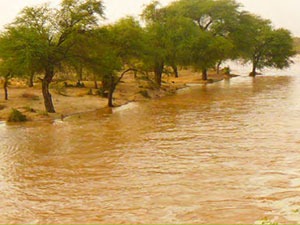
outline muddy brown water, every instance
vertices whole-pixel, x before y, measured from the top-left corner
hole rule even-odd
[[[300,76],[293,75],[260,76],[254,80],[248,77],[241,77],[207,86],[197,86],[179,91],[176,95],[148,102],[134,103],[115,109],[113,113],[98,111],[75,116],[53,123],[27,123],[23,125],[12,125],[0,124],[0,223],[89,223],[169,223],[205,223],[222,224],[253,223],[264,218],[283,223],[300,223]]]

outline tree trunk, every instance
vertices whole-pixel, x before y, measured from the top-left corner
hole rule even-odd
[[[110,80],[110,86],[108,96],[108,107],[112,107],[114,106],[113,103],[113,94],[115,90],[116,86],[115,82],[114,77],[115,76],[111,75]]]
[[[162,76],[164,65],[164,63],[155,63],[155,70],[154,68],[155,76],[155,82],[160,88],[162,81]]]
[[[81,82],[83,79],[83,66],[82,65],[78,65],[80,66],[76,69],[77,71],[78,80]]]
[[[34,77],[35,73],[33,72],[31,72],[28,80],[28,85],[29,87],[33,87],[34,85]]]
[[[260,59],[255,56],[253,56],[252,63],[252,71],[249,75],[249,76],[254,77],[256,76],[257,72],[256,71],[259,60]]]
[[[175,64],[171,66],[173,70],[173,72],[175,76],[176,79],[177,77],[178,79],[179,75],[177,64],[176,66]]]
[[[202,80],[205,81],[209,78],[208,77],[207,69],[206,68],[202,70]]]
[[[3,83],[4,93],[5,97],[4,98],[7,102],[8,98],[8,76],[5,76],[4,85]]]
[[[219,61],[216,66],[216,72],[219,76],[220,72],[220,67],[222,63],[222,61]]]
[[[55,113],[54,105],[53,104],[52,97],[49,91],[49,86],[52,81],[52,80],[54,76],[54,68],[48,68],[47,70],[46,68],[44,79],[42,79],[42,91],[44,99],[44,103],[46,111],[49,113]]]
[[[253,63],[252,71],[249,75],[249,76],[254,77],[256,76],[256,63]]]
[[[94,88],[97,89],[99,88],[96,75],[94,75]]]

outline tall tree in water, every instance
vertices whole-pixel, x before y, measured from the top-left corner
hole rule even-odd
[[[79,39],[76,37],[83,35],[88,31],[96,27],[99,21],[99,18],[103,16],[103,6],[101,0],[63,0],[59,9],[57,10],[45,5],[34,7],[27,7],[23,9],[15,21],[7,27],[3,35],[9,37],[12,43],[10,49],[7,49],[7,53],[19,57],[23,57],[24,49],[16,48],[18,47],[13,45],[22,42],[26,46],[27,52],[34,56],[34,64],[38,68],[42,68],[44,75],[41,79],[42,85],[42,90],[46,112],[54,113],[55,109],[53,103],[51,94],[49,90],[49,86],[56,72],[64,61],[73,55],[71,53]],[[18,39],[16,39],[11,35],[12,31],[17,33]],[[24,66],[21,60],[16,60],[21,64],[15,66]],[[33,44],[38,45],[37,49]],[[35,70],[35,68],[30,69]]]
[[[284,29],[274,29],[271,24],[271,21],[263,19],[258,16],[251,14],[247,12],[242,12],[239,18],[240,22],[236,33],[232,36],[235,40],[237,50],[239,53],[241,58],[246,62],[252,62],[252,70],[250,76],[256,77],[257,73],[257,69],[262,69],[265,67],[271,67],[275,68],[282,69],[289,66],[292,62],[291,57],[295,55],[292,36],[288,30]]]

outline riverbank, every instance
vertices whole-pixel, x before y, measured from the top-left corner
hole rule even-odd
[[[18,110],[25,114],[29,120],[36,121],[42,120],[51,121],[54,119],[60,119],[75,114],[102,109],[107,107],[107,99],[99,96],[96,89],[93,88],[93,82],[84,82],[85,86],[81,88],[73,86],[71,82],[67,87],[60,83],[53,83],[51,90],[53,100],[57,113],[53,114],[49,114],[45,112],[44,107],[40,84],[37,83],[33,88],[26,87],[25,83],[13,79],[9,88],[9,100],[7,101],[3,100],[3,95],[0,95],[0,121],[6,121],[10,113],[13,108]],[[165,76],[160,90],[154,89],[150,81],[143,79],[135,79],[134,76],[126,76],[118,86],[114,96],[114,104],[117,106],[121,106],[130,102],[145,101],[173,94],[179,89],[186,87],[190,84],[201,84],[218,82],[224,79],[228,79],[234,76],[227,76],[222,74],[218,75],[214,73],[210,73],[208,82],[203,82],[199,73],[192,72],[188,70],[181,70],[179,78],[169,76]]]

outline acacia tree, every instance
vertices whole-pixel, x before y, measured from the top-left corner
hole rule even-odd
[[[241,58],[246,62],[252,62],[252,70],[250,76],[256,77],[257,73],[257,69],[262,69],[265,67],[272,67],[280,69],[287,67],[292,63],[291,58],[295,53],[293,49],[293,40],[291,35],[289,31],[285,29],[272,29],[271,21],[263,19],[261,17],[251,14],[247,12],[242,12],[240,16],[240,21],[238,29],[234,36],[236,45]]]
[[[88,40],[86,40],[86,47],[83,48],[88,50],[83,52],[85,68],[94,74],[100,79],[102,80],[102,85],[103,91],[108,91],[108,106],[113,108],[113,95],[118,85],[126,74],[130,71],[139,71],[139,65],[144,53],[145,46],[144,37],[144,32],[138,21],[131,17],[125,17],[113,24],[101,27],[91,33]]]
[[[219,37],[215,37],[211,34],[203,31],[199,31],[199,33],[191,43],[187,49],[189,53],[189,64],[193,66],[197,70],[202,71],[202,80],[207,80],[208,75],[207,72],[207,68],[211,68],[215,66],[224,56],[224,52],[230,52],[233,46],[232,43],[225,38],[220,36]]]
[[[15,21],[7,27],[3,35],[11,39],[11,43],[17,43],[20,41],[24,43],[24,45],[28,46],[27,51],[30,51],[35,57],[34,64],[43,69],[45,75],[41,78],[42,84],[42,90],[46,112],[54,113],[55,109],[52,101],[52,97],[49,90],[49,86],[53,79],[55,73],[63,62],[69,57],[72,57],[71,50],[76,46],[77,36],[83,35],[97,25],[99,20],[99,16],[103,16],[103,6],[101,0],[83,0],[79,1],[73,0],[63,0],[59,9],[58,10],[51,8],[47,5],[35,7],[27,7],[23,9]],[[19,49],[12,44],[10,49],[7,49],[7,52],[18,57],[22,57],[24,49]],[[18,39],[12,39],[15,37],[10,35],[12,30],[18,32]],[[34,48],[30,43],[38,43],[39,48]],[[23,66],[21,60],[16,60],[21,64],[16,66]]]
[[[154,1],[147,5],[144,9],[141,15],[142,18],[146,23],[145,33],[148,46],[147,51],[147,56],[145,59],[145,63],[154,73],[154,80],[157,86],[160,87],[162,82],[162,76],[165,64],[166,58],[166,54],[165,50],[166,46],[164,36],[166,30],[165,27],[165,11],[163,8],[159,8],[159,1]]]
[[[154,73],[154,79],[157,86],[161,86],[162,80],[162,76],[165,66],[171,66],[176,77],[178,77],[178,65],[186,65],[189,52],[185,51],[193,38],[197,33],[197,29],[194,25],[193,21],[189,18],[179,15],[178,11],[169,6],[161,8],[160,9],[158,1],[154,1],[146,6],[142,14],[142,18],[146,23],[146,28],[145,28],[147,39],[148,47],[146,51],[145,64],[149,66]]]
[[[8,100],[8,92],[7,88],[9,79],[14,76],[25,77],[32,73],[30,71],[39,71],[37,60],[38,59],[35,55],[31,49],[38,49],[41,47],[39,42],[29,42],[28,40],[34,39],[35,33],[33,32],[25,32],[28,30],[21,27],[16,28],[12,28],[4,34],[1,34],[0,39],[0,56],[1,60],[0,65],[0,74],[4,79],[4,83],[5,99]],[[15,40],[14,42],[11,40]]]
[[[233,47],[233,43],[230,37],[230,35],[237,23],[237,17],[239,13],[239,5],[233,0],[179,0],[170,5],[170,8],[177,13],[194,21],[195,26],[199,27],[199,37],[194,39],[193,45],[193,49],[198,49],[199,52],[194,51],[192,55],[195,57],[191,58],[191,64],[202,71],[202,79],[207,81],[207,72],[208,68],[212,67],[219,61],[221,61],[231,57],[231,52]]]

